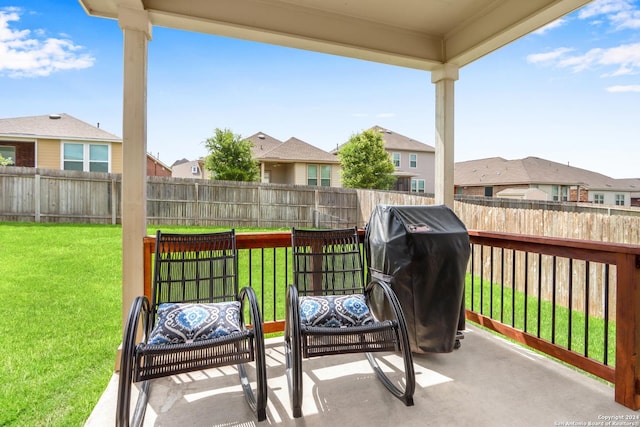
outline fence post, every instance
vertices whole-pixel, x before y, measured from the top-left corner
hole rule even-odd
[[[199,186],[198,182],[195,182],[194,186],[195,194],[195,203],[193,215],[194,217],[194,221],[196,225],[200,226],[202,225],[200,219],[200,212],[199,207],[200,209],[199,198]]]
[[[111,178],[111,217],[112,225],[118,224],[117,223],[117,214],[118,210],[117,197],[117,187],[115,178]]]
[[[40,174],[36,173],[34,177],[34,200],[35,218],[35,222],[39,224],[41,217],[41,208],[40,203],[41,197],[41,178]]]
[[[640,256],[634,254],[620,253],[617,258],[616,268],[617,280],[616,313],[616,356],[615,379],[615,401],[634,410],[640,409],[640,396],[638,392],[639,384],[639,372],[638,355],[640,343]]]

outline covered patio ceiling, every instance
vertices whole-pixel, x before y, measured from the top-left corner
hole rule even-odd
[[[79,0],[89,15],[118,19],[122,8],[145,10],[152,25],[231,37],[350,57],[430,71],[445,63],[461,67],[587,4],[588,0],[305,0]]]
[[[152,39],[153,25],[268,43],[430,71],[435,88],[435,202],[453,207],[454,125],[454,86],[460,68],[489,53],[587,4],[590,0],[258,0],[78,0],[88,14],[99,17],[116,19],[123,31],[123,183],[122,206],[123,248],[123,293],[122,320],[126,321],[130,305],[136,296],[143,294],[143,239],[146,234],[147,71],[148,42]]]

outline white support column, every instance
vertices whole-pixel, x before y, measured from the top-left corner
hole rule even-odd
[[[143,239],[146,234],[146,188],[147,116],[147,64],[148,42],[151,38],[151,24],[146,10],[118,7],[118,21],[123,32],[124,44],[123,113],[123,163],[122,186],[122,240],[123,244],[122,263],[123,267],[122,310],[123,325],[125,324],[131,305],[136,296],[143,294],[144,285],[143,266]]]
[[[432,71],[432,81],[436,86],[435,93],[436,97],[435,144],[436,149],[435,166],[435,204],[444,204],[453,209],[454,193],[454,83],[458,78],[458,67],[452,64],[443,64],[440,69]]]

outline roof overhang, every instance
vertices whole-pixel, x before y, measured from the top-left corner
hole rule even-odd
[[[590,0],[397,0],[353,0],[348,2],[338,0],[78,0],[89,15],[118,19],[120,8],[146,11],[151,25],[218,35],[314,51],[430,71],[445,63],[461,67],[587,4]]]

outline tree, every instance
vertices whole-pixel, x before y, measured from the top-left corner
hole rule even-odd
[[[14,165],[14,162],[12,158],[11,157],[5,158],[1,155],[0,156],[0,166],[9,166]]]
[[[242,139],[240,135],[234,134],[228,129],[223,130],[216,128],[214,136],[209,138],[204,142],[210,154],[205,158],[204,167],[212,173],[212,178],[218,180],[241,181],[258,181],[260,174],[259,163],[253,159],[251,151],[252,143],[249,139]]]
[[[376,130],[368,130],[359,134],[353,135],[348,142],[341,147],[338,153],[338,157],[342,165],[342,182],[344,187],[353,188],[388,190],[392,188],[396,180],[393,174],[395,167],[384,147],[384,141],[381,133]]]

